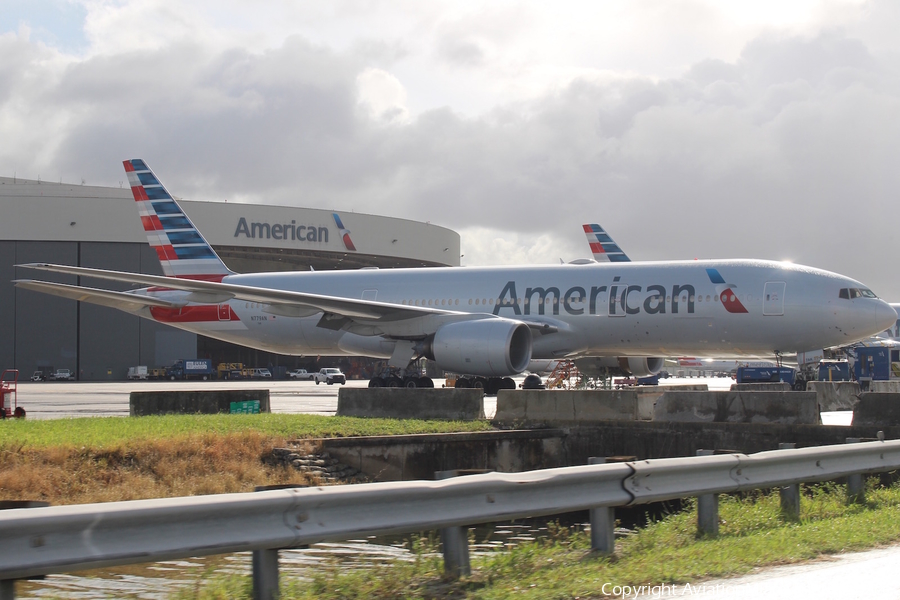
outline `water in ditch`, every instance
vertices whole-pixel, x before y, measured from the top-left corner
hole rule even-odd
[[[51,575],[42,580],[16,582],[16,597],[38,599],[132,599],[165,600],[179,590],[198,586],[211,576],[233,574],[251,574],[251,553],[246,552],[101,569],[76,573]],[[344,542],[315,544],[303,549],[283,550],[279,552],[280,573],[283,579],[311,579],[312,575],[326,565],[343,569],[374,569],[395,562],[416,560],[410,549],[410,535],[349,540]],[[470,555],[475,556],[491,552],[502,552],[522,543],[530,542],[548,535],[547,520],[528,520],[474,528],[474,542],[470,547]],[[574,513],[569,519],[560,519],[560,524],[584,529],[587,513]]]

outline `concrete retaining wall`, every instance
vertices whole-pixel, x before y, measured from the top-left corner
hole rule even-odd
[[[900,394],[896,393],[872,392],[861,392],[859,396],[859,401],[853,412],[852,425],[886,427],[900,425]]]
[[[258,390],[214,390],[192,391],[146,391],[130,393],[130,416],[143,416],[165,414],[212,414],[223,413],[270,412],[268,388]]]
[[[740,391],[678,392],[665,392],[657,402],[654,411],[653,420],[667,422],[717,422],[804,424],[819,424],[819,415],[816,394],[812,392],[758,392]]]
[[[590,423],[609,420],[633,420],[637,418],[637,393],[632,390],[500,390],[497,395],[497,406],[494,422],[503,425],[540,424],[567,425]]]
[[[370,479],[377,481],[391,481],[434,478],[434,472],[455,469],[488,469],[504,472],[518,472],[567,465],[564,439],[559,430],[550,430],[391,436],[348,438],[331,438],[312,441],[320,445],[321,450],[363,473]]]
[[[816,393],[819,410],[825,412],[844,410],[851,410],[858,404],[860,391],[858,382],[844,382],[812,381],[807,383],[807,391]]]
[[[432,479],[435,471],[458,469],[488,469],[504,472],[514,472],[563,466],[584,465],[591,456],[634,456],[639,459],[695,456],[697,449],[731,450],[749,454],[778,448],[780,442],[794,442],[798,448],[845,443],[846,437],[873,438],[883,429],[886,439],[900,439],[900,427],[880,427],[681,422],[677,423],[618,421],[610,421],[598,426],[561,429],[498,431],[474,433],[322,439],[301,441],[315,443],[320,449],[377,481]]]
[[[483,391],[479,389],[460,389],[450,388],[440,389],[418,388],[414,389],[400,388],[344,388],[339,389],[337,415],[344,416],[407,419],[438,420],[476,420],[485,418],[484,410]]]

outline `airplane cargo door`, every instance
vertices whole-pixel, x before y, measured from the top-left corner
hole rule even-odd
[[[784,298],[786,282],[767,282],[764,289],[763,306],[763,314],[769,316],[780,316],[784,314]]]

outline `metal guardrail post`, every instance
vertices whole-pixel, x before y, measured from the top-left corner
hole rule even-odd
[[[865,503],[865,492],[864,477],[862,473],[847,475],[847,504]],[[863,440],[859,438],[846,438],[846,444],[859,443]]]
[[[615,548],[614,530],[615,528],[615,514],[614,507],[608,506],[603,506],[590,509],[591,541],[591,549],[600,553],[610,555],[614,554]],[[593,465],[606,463],[606,457],[589,457],[588,464]]]
[[[780,498],[781,513],[783,517],[789,520],[799,520],[800,514],[800,501],[799,484],[795,483],[779,488]],[[779,443],[779,450],[794,449],[797,445],[794,443]]]
[[[701,494],[697,498],[698,522],[697,520],[698,534],[702,536],[709,536],[714,537],[718,535],[718,527],[719,523],[718,512],[718,494]],[[696,452],[696,456],[711,456],[715,454],[715,450],[709,450],[701,449]]]
[[[471,575],[471,569],[468,542],[468,527],[460,526],[440,528],[440,537],[444,561],[445,575],[456,580],[463,576],[467,577]],[[435,472],[435,480],[447,479],[461,475],[483,473],[490,472],[486,470],[461,470],[439,471]]]
[[[252,566],[253,600],[277,600],[280,595],[279,568],[279,549],[273,549],[252,550]],[[276,484],[278,485],[256,486],[254,490],[256,492],[279,489],[303,488],[309,486],[297,484]]]

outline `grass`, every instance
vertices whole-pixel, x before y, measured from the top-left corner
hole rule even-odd
[[[0,452],[11,449],[69,446],[101,448],[139,441],[169,439],[211,434],[222,435],[254,432],[262,435],[287,439],[456,432],[491,430],[488,421],[431,421],[376,419],[295,414],[222,415],[171,415],[121,418],[117,417],[40,420],[7,420],[0,423]]]
[[[589,534],[558,527],[547,539],[522,545],[511,551],[472,559],[473,575],[456,583],[443,579],[441,558],[427,542],[414,549],[415,562],[398,563],[389,570],[344,572],[336,566],[318,567],[311,582],[283,580],[282,599],[310,599],[467,598],[483,600],[504,600],[510,598],[560,599],[604,597],[604,586],[632,586],[676,585],[681,592],[686,584],[698,584],[705,579],[741,575],[758,567],[793,563],[843,551],[860,550],[900,540],[900,489],[870,487],[864,505],[846,505],[844,486],[825,484],[805,488],[800,521],[782,520],[778,493],[756,494],[748,498],[724,497],[720,499],[720,535],[716,538],[698,538],[696,534],[696,509],[690,505],[686,510],[639,529],[635,535],[617,541],[616,557],[600,556],[590,551]],[[178,597],[183,598],[249,598],[249,577],[227,576],[203,581]]]
[[[304,415],[265,414],[261,415],[176,415],[129,418],[87,418],[38,421],[10,420],[0,422],[0,489],[5,500],[43,500],[57,505],[251,491],[258,485],[319,483],[294,469],[268,464],[265,460],[273,448],[286,446],[288,440],[369,435],[427,433],[486,430],[491,427],[485,422],[409,421]]]

